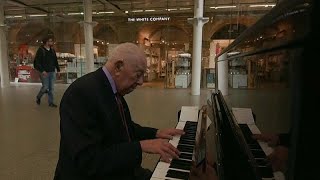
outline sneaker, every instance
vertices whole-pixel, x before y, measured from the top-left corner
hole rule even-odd
[[[37,97],[36,102],[39,106],[41,102],[40,98],[39,97],[38,99]]]
[[[55,107],[56,109],[57,105],[55,104],[51,103],[50,102],[49,107]]]

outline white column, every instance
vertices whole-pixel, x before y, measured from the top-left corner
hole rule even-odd
[[[216,65],[218,77],[217,78],[218,84],[217,89],[221,91],[222,95],[228,95],[228,61],[226,60],[227,56],[227,53],[225,53],[218,57],[217,67]]]
[[[192,65],[192,71],[191,90],[191,94],[194,95],[200,95],[200,91],[201,71],[201,63],[202,35],[202,31],[203,25],[209,21],[209,18],[204,18],[203,15],[203,0],[195,0],[194,3],[194,18],[188,18],[189,23],[193,23],[193,51],[192,58],[193,56]]]
[[[92,21],[92,0],[84,0],[84,35],[85,39],[86,63],[86,73],[90,73],[90,72],[94,71],[94,62],[93,43],[93,27],[95,23],[93,22]]]
[[[8,67],[9,69],[8,62],[8,51],[6,33],[7,35],[7,27],[4,23],[5,18],[4,13],[4,3],[6,2],[1,0],[0,3],[0,80],[1,84],[0,87],[2,88],[10,86],[9,73]]]

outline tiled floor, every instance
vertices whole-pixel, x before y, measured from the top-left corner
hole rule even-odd
[[[48,107],[45,96],[40,106],[36,105],[35,100],[35,96],[41,85],[14,85],[8,88],[0,89],[0,180],[51,180],[53,176],[58,154],[59,136],[59,115],[58,109]],[[153,86],[147,84],[126,96],[128,103],[134,120],[142,125],[160,128],[175,127],[177,120],[177,113],[182,106],[187,105],[204,105],[211,90],[201,90],[201,96],[194,96],[190,95],[190,89],[164,89],[160,86]],[[226,97],[232,107],[252,107],[257,116],[257,124],[262,131],[271,131],[276,132],[288,130],[288,121],[281,121],[288,118],[279,113],[288,102],[282,102],[278,91],[269,90],[263,91],[245,90],[230,90],[230,94]],[[143,154],[143,166],[153,170],[159,157],[156,155],[151,155]],[[57,103],[61,98],[67,86],[60,84],[56,86],[55,98]]]

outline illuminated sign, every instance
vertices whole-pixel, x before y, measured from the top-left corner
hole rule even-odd
[[[170,17],[134,17],[132,18],[128,18],[128,22],[148,22],[163,21],[170,21]]]

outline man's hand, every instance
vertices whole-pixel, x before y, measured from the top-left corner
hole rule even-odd
[[[184,133],[184,131],[179,129],[170,128],[168,129],[158,130],[156,134],[157,139],[158,138],[167,139],[172,139],[173,137],[174,136],[179,135],[183,135]]]
[[[44,77],[48,77],[46,76],[48,75],[46,71],[43,71],[42,74]]]
[[[272,134],[265,133],[261,134],[254,134],[253,137],[254,139],[263,141],[268,143],[269,146],[273,147],[279,144],[279,136],[275,134]]]
[[[284,146],[277,146],[272,153],[268,156],[268,160],[269,160],[272,166],[274,172],[275,171],[280,171],[285,172],[285,171],[287,168],[288,152],[288,148]]]
[[[151,140],[146,140],[140,141],[141,148],[143,152],[154,154],[160,154],[162,160],[168,163],[170,162],[170,159],[174,158],[178,158],[180,154],[179,150],[178,150],[171,144],[166,140],[162,139],[153,139]]]

